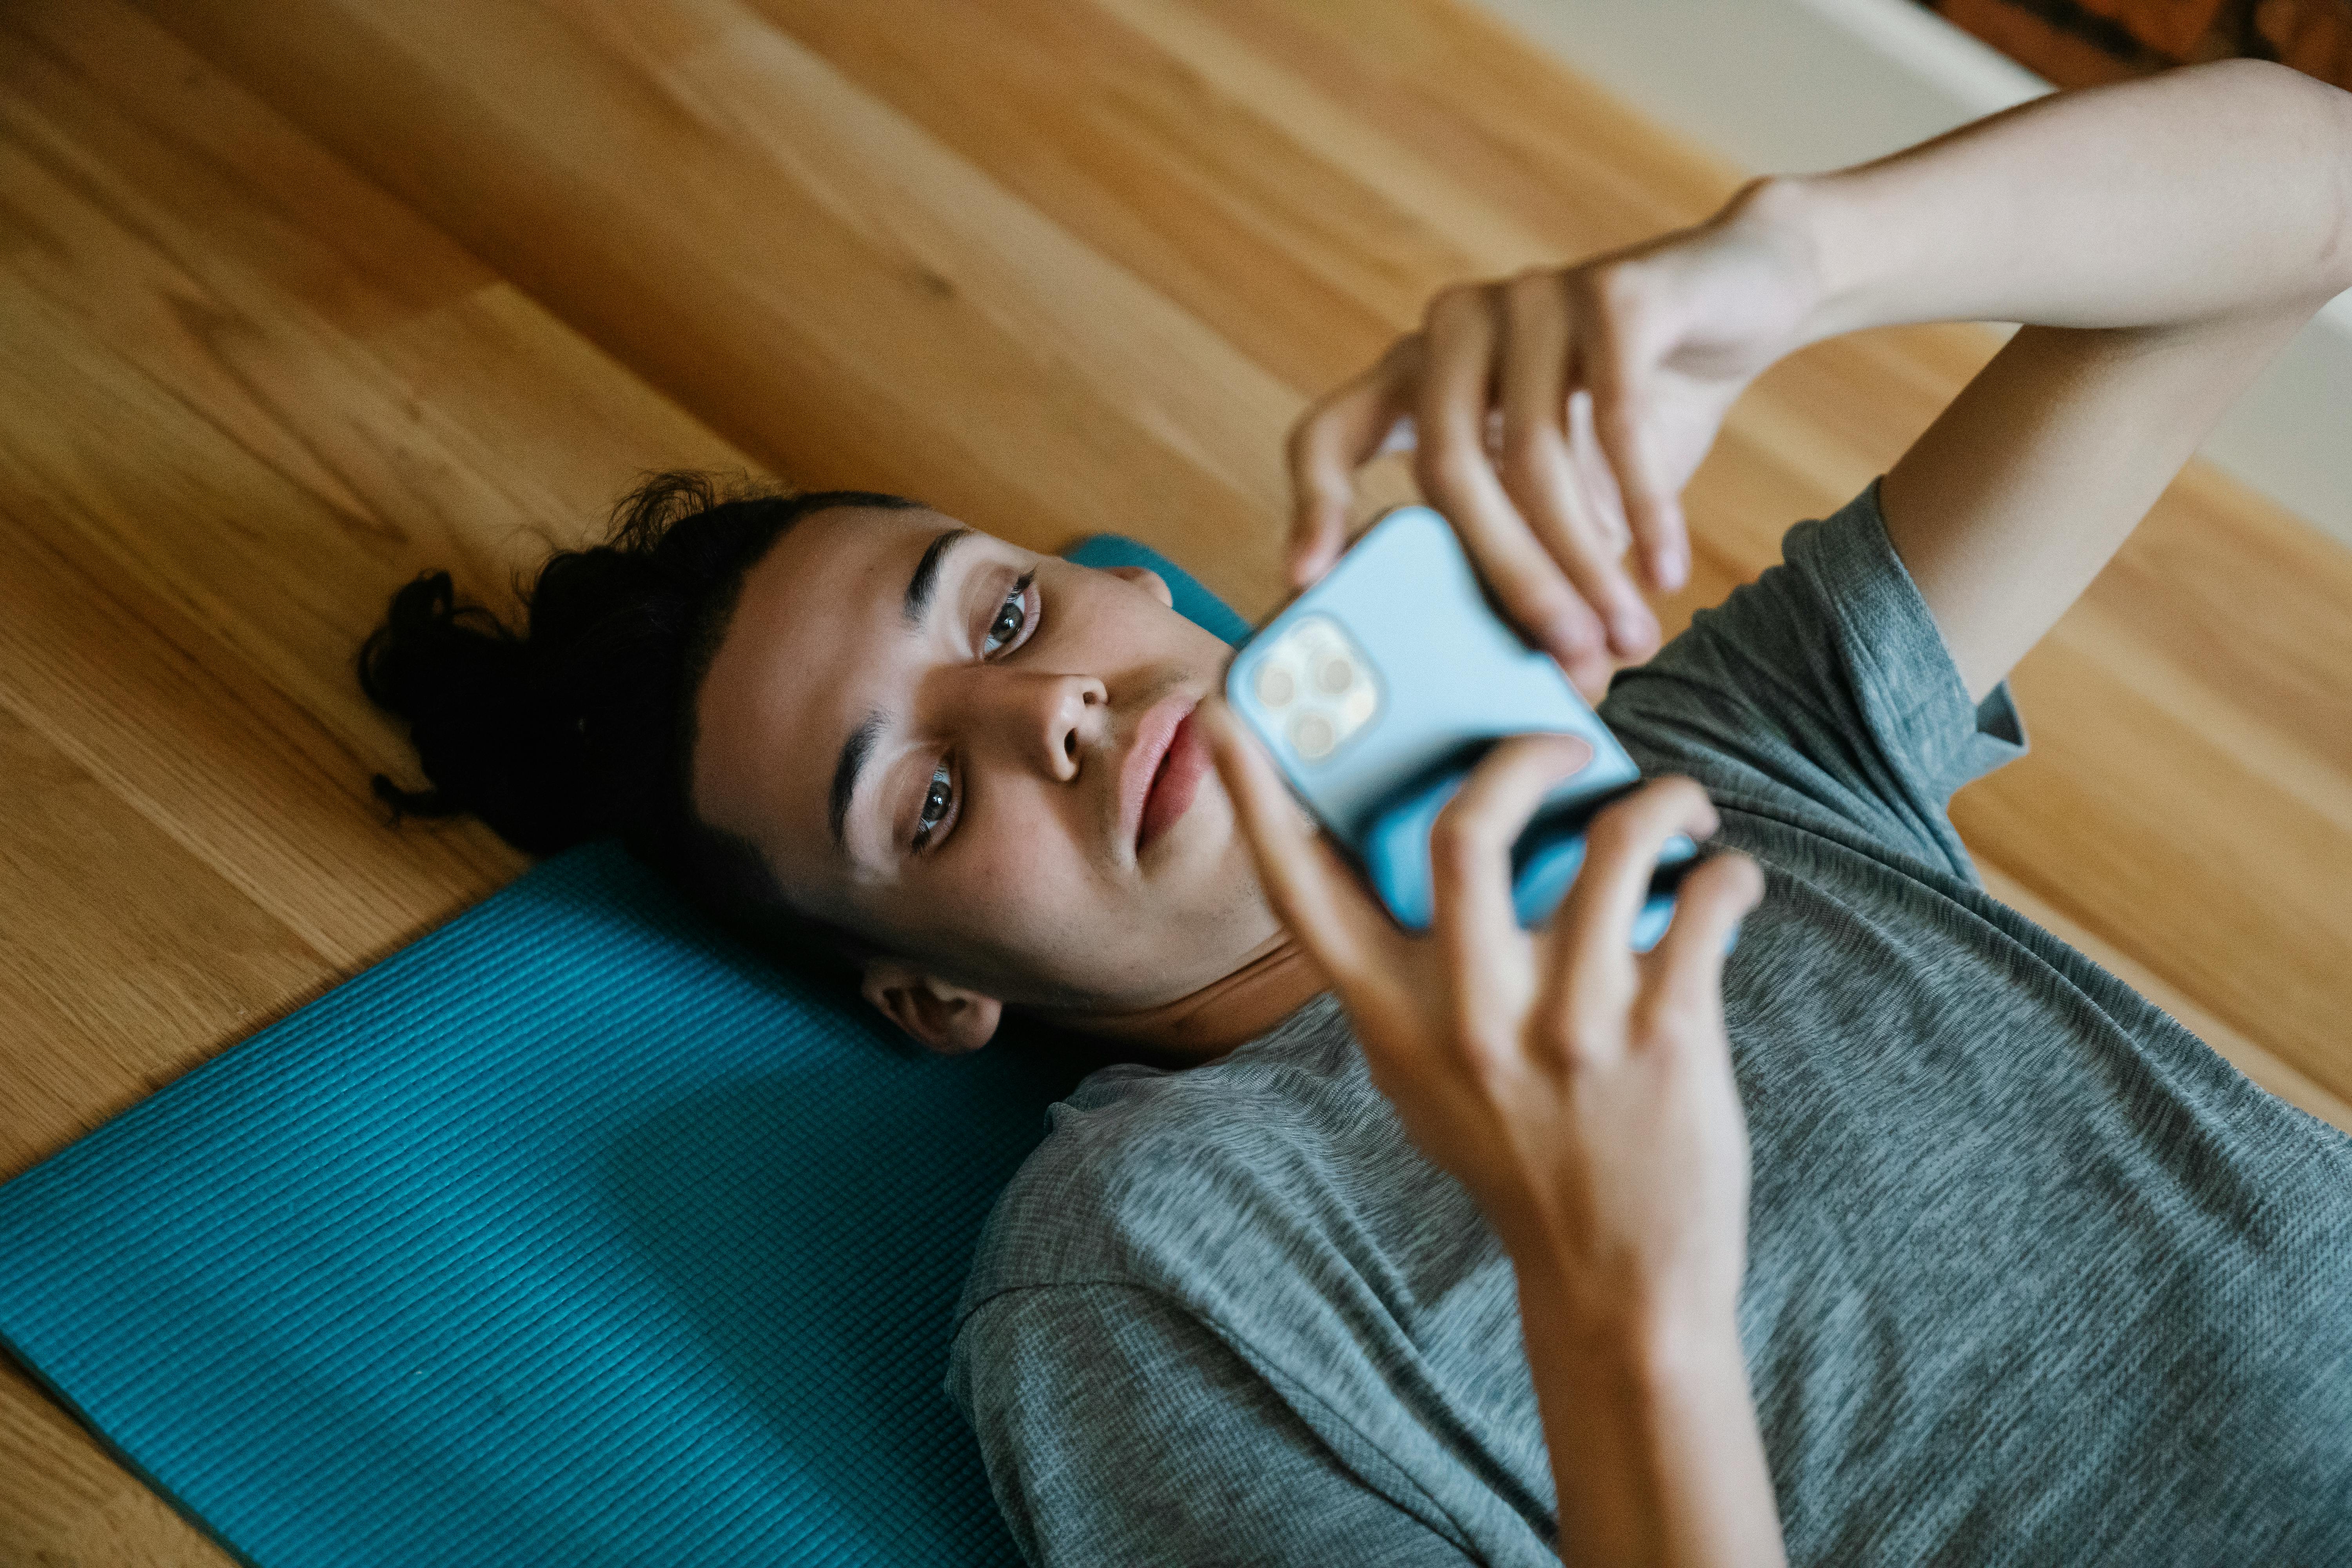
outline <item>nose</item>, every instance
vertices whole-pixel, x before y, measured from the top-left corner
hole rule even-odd
[[[1102,741],[1109,715],[1107,689],[1101,681],[1090,676],[1014,669],[1000,666],[975,669],[964,693],[972,740],[982,747],[1009,747],[1015,764],[1036,768],[1058,783],[1076,778],[1082,755]]]

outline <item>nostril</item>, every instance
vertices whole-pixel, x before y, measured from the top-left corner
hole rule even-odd
[[[1065,733],[1064,747],[1066,756],[1068,760],[1075,761],[1077,749],[1075,729]]]

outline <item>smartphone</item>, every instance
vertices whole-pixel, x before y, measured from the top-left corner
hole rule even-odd
[[[1225,676],[1226,700],[1266,745],[1294,791],[1351,858],[1391,914],[1407,930],[1426,930],[1434,915],[1429,837],[1439,813],[1486,751],[1506,736],[1531,731],[1574,732],[1592,745],[1593,761],[1547,795],[1512,850],[1513,903],[1521,926],[1540,925],[1565,897],[1584,858],[1584,827],[1597,810],[1641,784],[1639,768],[1550,657],[1527,644],[1493,607],[1452,528],[1435,510],[1415,505],[1388,511],[1320,579],[1239,648]],[[1675,887],[1699,857],[1696,843],[1681,833],[1667,839],[1631,937],[1636,952],[1653,948],[1671,921]]]

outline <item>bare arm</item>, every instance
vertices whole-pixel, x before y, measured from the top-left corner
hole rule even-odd
[[[1570,265],[1447,289],[1377,363],[1312,406],[1292,435],[1294,582],[1314,581],[1340,550],[1354,473],[1405,416],[1417,422],[1416,473],[1514,620],[1597,701],[1616,659],[1641,660],[1655,650],[1659,629],[1625,569],[1630,543],[1654,587],[1680,587],[1689,554],[1679,496],[1738,395],[1761,370],[1804,343],[1870,325],[1964,318],[2029,322],[1888,473],[1882,493],[1895,545],[1922,591],[1972,692],[1987,692],[2086,586],[2235,396],[2323,301],[2352,283],[2352,96],[2265,61],[2228,60],[2043,99],[1850,171],[1754,181],[1705,223]],[[1489,416],[1499,416],[1500,453],[1486,447]]]
[[[1442,291],[1420,330],[1307,414],[1290,444],[1299,497],[1293,572],[1303,584],[1338,554],[1352,473],[1403,416],[1419,425],[1417,473],[1516,620],[1596,697],[1611,654],[1646,657],[1657,633],[1618,562],[1630,539],[1659,586],[1677,586],[1687,557],[1677,498],[1736,395],[1762,368],[1803,343],[1869,325],[1952,318],[2030,323],[1888,472],[1883,492],[1889,531],[1975,698],[1987,693],[2091,581],[2236,394],[2321,303],[2352,280],[2352,98],[2276,67],[2231,61],[2033,103],[1853,171],[1754,183],[1706,224],[1573,266]],[[1710,943],[1758,888],[1733,858],[1683,895],[1690,938],[1637,975],[1614,967],[1624,940],[1586,885],[1640,874],[1678,811],[1696,837],[1713,822],[1662,781],[1593,834],[1578,909],[1536,954],[1498,916],[1503,847],[1562,759],[1502,749],[1447,812],[1438,932],[1413,944],[1384,927],[1324,847],[1304,842],[1268,767],[1220,720],[1217,754],[1275,901],[1347,1002],[1375,1075],[1421,1145],[1475,1192],[1513,1259],[1569,1556],[1607,1563],[1779,1562],[1777,1514],[1732,1313],[1744,1249],[1746,1142],[1721,1041],[1719,974]],[[1486,445],[1489,414],[1500,414],[1500,453]]]
[[[1682,882],[1671,929],[1648,954],[1630,950],[1632,926],[1663,843],[1675,831],[1703,840],[1717,825],[1702,789],[1686,778],[1656,779],[1599,813],[1588,831],[1589,854],[1566,903],[1541,932],[1521,931],[1510,907],[1508,849],[1547,789],[1593,755],[1574,738],[1520,736],[1496,748],[1442,814],[1432,837],[1436,914],[1426,936],[1403,932],[1372,902],[1326,841],[1309,838],[1270,761],[1216,700],[1197,710],[1270,898],[1347,1007],[1372,1076],[1421,1149],[1465,1184],[1496,1230],[1515,1268],[1529,1362],[1558,1490],[1560,1553],[1580,1564],[1773,1565],[1784,1562],[1775,1500],[1737,1331],[1736,1308],[1744,1267],[1749,1151],[1721,1011],[1721,974],[1727,930],[1761,897],[1761,872],[1734,851],[1714,855]]]
[[[1813,249],[1822,291],[1800,342],[1870,325],[1961,318],[2028,322],[1887,473],[1880,492],[1891,541],[1924,595],[1973,698],[1989,692],[2089,584],[2238,395],[2323,302],[2352,283],[2352,95],[2265,61],[2231,60],[2036,101],[1856,169],[1777,183],[1759,203],[1802,233]]]

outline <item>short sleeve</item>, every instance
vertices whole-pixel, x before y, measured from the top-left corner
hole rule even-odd
[[[1721,803],[1789,819],[1819,832],[1823,814],[1876,844],[1979,882],[1948,816],[1948,800],[1960,786],[2025,753],[2029,741],[2005,679],[1975,704],[1926,602],[1887,538],[1875,480],[1830,518],[1798,522],[1783,537],[1783,561],[1706,611],[1650,661],[1618,674],[1600,711],[1647,773],[1686,773]]]
[[[1180,1307],[1141,1286],[1103,1283],[1017,1289],[992,1299],[965,1319],[951,1354],[947,1387],[977,1435],[998,1507],[1032,1568],[1154,1562],[1226,1566],[1343,1562],[1375,1568],[1463,1568],[1470,1557],[1357,1478],[1245,1361]]]

